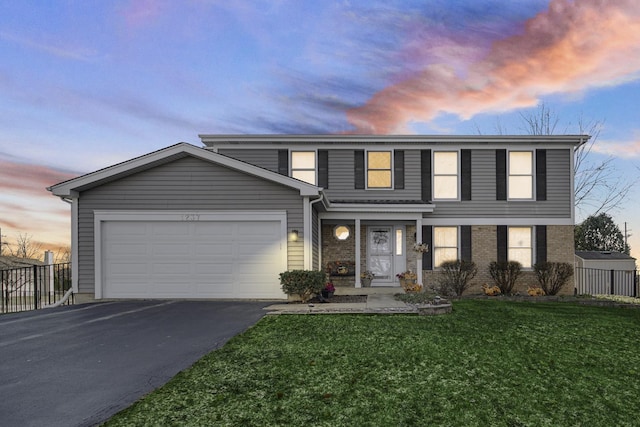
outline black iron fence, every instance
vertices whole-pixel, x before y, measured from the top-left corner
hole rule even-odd
[[[38,309],[59,302],[72,287],[71,268],[71,263],[63,263],[63,264],[43,265],[28,267],[0,270],[0,313],[6,313]],[[73,294],[63,303],[66,304],[73,304]]]
[[[638,284],[638,274],[637,270],[617,270],[599,269],[575,267],[575,283],[576,293],[580,295],[584,294],[591,295],[605,294],[610,295],[616,295],[638,297],[639,293]]]

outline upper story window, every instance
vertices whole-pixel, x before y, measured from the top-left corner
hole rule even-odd
[[[367,188],[392,188],[392,151],[367,151]]]
[[[458,199],[458,170],[458,151],[451,152],[434,152],[433,159],[433,195],[434,199]]]
[[[519,261],[523,268],[532,268],[533,246],[533,240],[532,235],[533,231],[532,227],[508,227],[508,252],[507,256],[509,261]]]
[[[508,199],[523,199],[528,200],[533,199],[533,153],[530,151],[510,151],[508,158]]]
[[[453,261],[458,259],[458,227],[433,227],[433,241],[434,265],[436,268],[441,266],[442,263],[446,261]]]
[[[316,185],[316,151],[291,151],[291,177],[304,181],[313,185]]]

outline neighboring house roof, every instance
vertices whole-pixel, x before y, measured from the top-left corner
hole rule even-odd
[[[585,260],[635,260],[635,258],[623,253],[612,251],[576,251],[575,255]]]
[[[158,166],[187,156],[192,156],[213,163],[227,167],[299,190],[301,196],[316,196],[320,194],[320,188],[302,181],[229,157],[219,154],[207,149],[194,146],[185,142],[181,142],[163,149],[90,173],[59,183],[47,188],[56,196],[65,197],[73,196],[76,192],[86,190],[120,178]]]
[[[30,267],[37,265],[44,265],[44,262],[36,259],[21,258],[13,256],[0,256],[0,270],[21,268]]]

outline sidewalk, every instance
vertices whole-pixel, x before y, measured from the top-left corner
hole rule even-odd
[[[380,314],[417,313],[416,308],[403,302],[395,300],[394,295],[398,293],[404,293],[403,289],[398,287],[383,287],[377,288],[353,288],[337,289],[336,294],[349,295],[367,295],[366,303],[321,303],[299,304],[290,304],[284,303],[271,305],[264,308],[271,314],[352,314],[357,313]]]

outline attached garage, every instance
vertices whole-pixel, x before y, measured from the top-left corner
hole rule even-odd
[[[285,298],[279,283],[278,273],[287,270],[286,243],[286,213],[268,212],[193,213],[183,212],[96,212],[96,230],[100,230],[96,240],[96,253],[100,262],[96,269],[96,298],[105,298]]]

